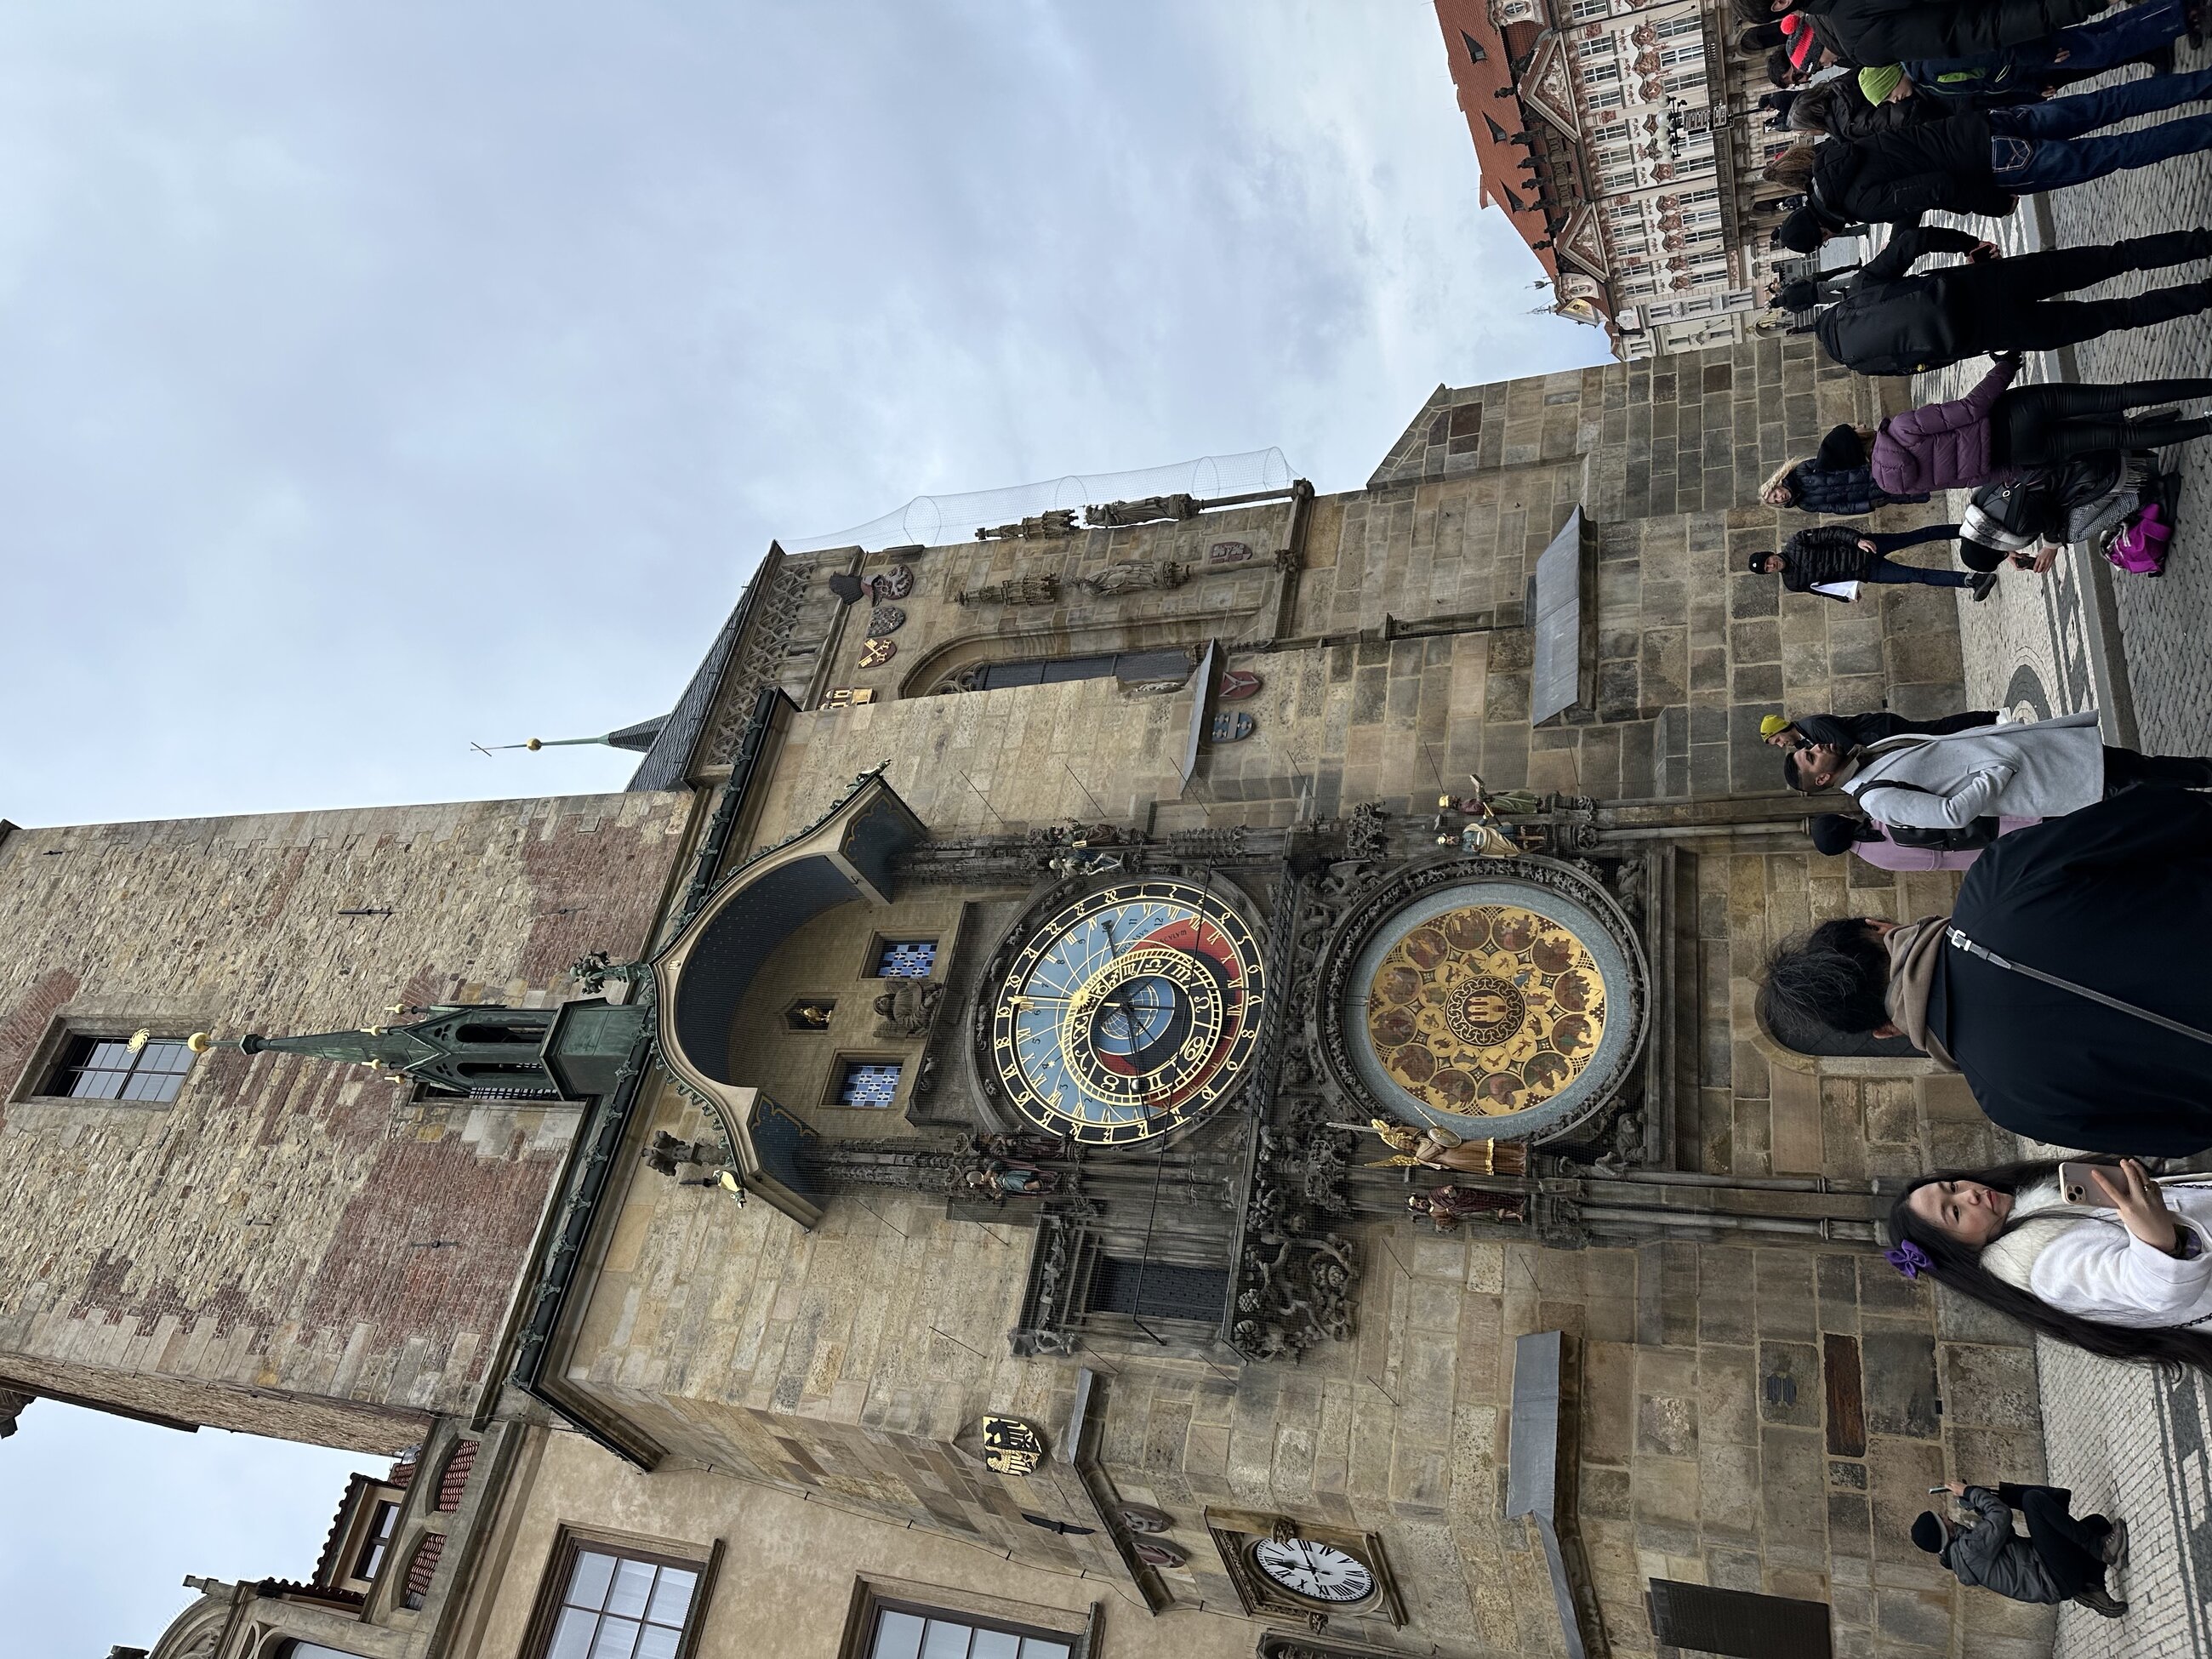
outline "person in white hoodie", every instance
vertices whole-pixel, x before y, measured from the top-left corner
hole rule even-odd
[[[2073,1346],[2110,1358],[2165,1364],[2185,1364],[2212,1370],[2212,1178],[2186,1176],[2154,1179],[2134,1159],[2092,1169],[2096,1190],[2082,1202],[2066,1202],[2059,1189],[2057,1164],[2044,1162],[1918,1177],[1899,1196],[1891,1212],[1889,1261],[1909,1278],[1929,1277]]]
[[[1832,744],[1807,744],[1784,757],[1784,772],[1791,786],[1808,793],[1835,787],[1851,793],[1869,815],[1886,823],[1930,828],[1960,827],[1984,815],[2050,818],[2063,815],[2135,786],[2212,788],[2212,758],[2148,755],[2103,744],[2094,711],[2043,720],[1982,727],[1938,736],[1899,735],[1847,750]]]

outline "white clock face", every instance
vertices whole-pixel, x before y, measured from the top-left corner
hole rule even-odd
[[[1253,1563],[1274,1584],[1295,1595],[1311,1601],[1340,1605],[1361,1601],[1375,1591],[1375,1579],[1370,1568],[1356,1557],[1337,1547],[1295,1537],[1285,1540],[1263,1540],[1252,1548]]]

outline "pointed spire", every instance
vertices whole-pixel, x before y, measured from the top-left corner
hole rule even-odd
[[[530,738],[519,744],[485,746],[474,744],[485,753],[517,750],[536,752],[548,747],[603,745],[639,753],[647,752],[670,717],[665,714],[612,731],[601,736],[562,739]]]

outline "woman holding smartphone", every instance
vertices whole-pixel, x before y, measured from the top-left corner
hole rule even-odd
[[[1897,1200],[1889,1219],[1894,1246],[1885,1255],[1907,1277],[1929,1276],[2057,1340],[2112,1358],[2212,1368],[2212,1187],[2201,1176],[2154,1179],[2135,1160],[2022,1164],[1978,1171],[1937,1174],[1916,1180]]]

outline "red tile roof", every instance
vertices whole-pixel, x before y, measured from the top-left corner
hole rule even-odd
[[[458,1443],[448,1457],[441,1474],[436,1508],[440,1512],[451,1512],[458,1509],[462,1500],[474,1463],[479,1442],[473,1439],[464,1439]]]
[[[1550,236],[1543,212],[1535,202],[1534,181],[1518,165],[1531,152],[1510,142],[1511,134],[1523,130],[1527,117],[1515,89],[1510,59],[1530,51],[1539,31],[1533,25],[1517,22],[1501,31],[1490,17],[1486,0],[1435,0],[1451,75],[1474,143],[1480,169],[1482,202],[1503,210],[1548,274],[1559,274],[1553,252],[1532,246]]]
[[[404,1601],[409,1608],[419,1608],[427,1596],[445,1547],[445,1534],[433,1533],[424,1537],[410,1558],[407,1571]]]

